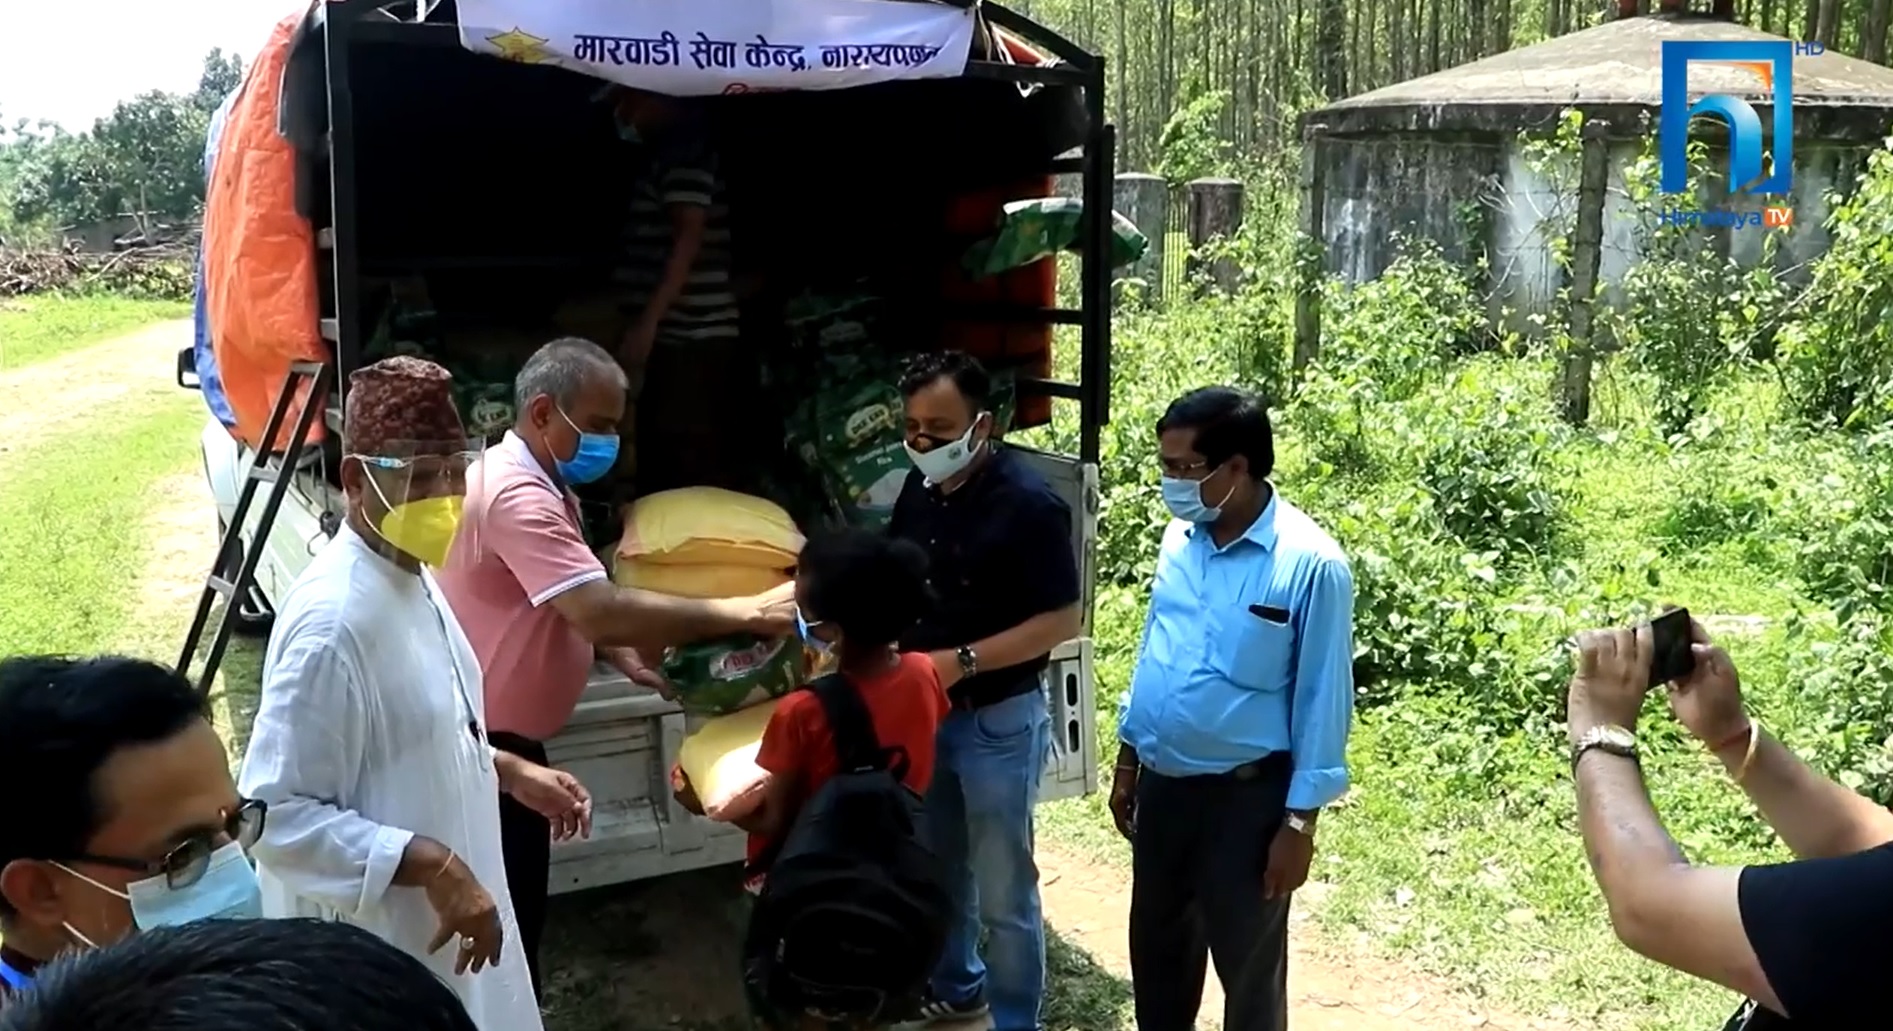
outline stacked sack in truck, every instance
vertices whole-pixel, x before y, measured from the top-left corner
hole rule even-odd
[[[764,499],[712,487],[689,487],[649,495],[632,504],[614,563],[614,581],[623,586],[691,598],[750,596],[789,584],[803,540],[792,519],[778,505]],[[694,790],[712,819],[737,819],[754,809],[767,776],[753,761],[775,701],[804,683],[809,659],[801,640],[738,634],[667,649],[660,668],[694,727],[683,746],[673,780]]]
[[[832,507],[848,525],[878,529],[886,524],[910,467],[903,448],[902,403],[897,387],[900,357],[886,347],[887,328],[880,300],[868,292],[803,296],[791,304],[787,313],[796,368],[785,376],[801,400],[791,413],[786,430],[791,451],[819,478]]]

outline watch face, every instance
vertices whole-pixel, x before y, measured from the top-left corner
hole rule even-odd
[[[1624,728],[1613,726],[1599,727],[1598,741],[1603,744],[1620,749],[1633,749],[1637,745],[1634,736]]]

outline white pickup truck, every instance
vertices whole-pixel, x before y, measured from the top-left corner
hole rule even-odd
[[[506,218],[553,228],[543,233],[441,229],[444,242],[428,256],[387,224],[448,226],[469,193],[500,188],[495,176],[522,174],[518,162],[493,173],[493,150],[445,155],[436,167],[411,165],[437,141],[475,139],[482,127],[538,97],[545,115],[529,130],[532,148],[579,133],[545,97],[573,98],[576,110],[599,84],[573,72],[498,60],[463,47],[461,29],[435,5],[349,2],[316,3],[302,29],[285,83],[281,123],[301,153],[305,177],[315,176],[313,221],[323,284],[321,333],[332,351],[325,402],[326,442],[299,450],[278,483],[259,481],[241,520],[238,502],[257,455],[213,417],[202,430],[203,464],[221,528],[238,536],[223,575],[234,581],[249,547],[260,544],[251,581],[234,585],[242,603],[229,608],[230,629],[258,633],[268,625],[271,599],[280,598],[334,533],[345,508],[337,480],[341,385],[363,360],[369,299],[394,277],[475,277],[529,291],[532,280],[609,260],[559,231],[583,205],[583,175],[560,191],[529,184],[509,198]],[[981,321],[1077,326],[1078,381],[1021,380],[1020,389],[1076,402],[1078,455],[1026,451],[1074,512],[1073,546],[1087,585],[1093,582],[1099,429],[1107,418],[1110,288],[1104,253],[1110,216],[1112,130],[1102,117],[1102,62],[1010,11],[989,2],[967,10],[978,23],[971,57],[960,77],[790,93],[805,106],[781,108],[812,119],[857,117],[877,103],[893,111],[908,90],[917,109],[938,110],[944,97],[982,115],[983,126],[938,132],[941,150],[973,187],[1065,173],[1080,178],[1086,208],[1078,307],[980,310]],[[597,801],[593,835],[554,847],[550,890],[559,893],[742,860],[745,840],[734,828],[690,815],[672,800],[668,775],[687,729],[678,707],[601,664],[569,724],[548,745],[551,760],[587,783]],[[1060,799],[1096,790],[1098,763],[1091,642],[1081,636],[1054,651],[1048,677],[1056,756],[1044,772],[1042,799]],[[1007,153],[970,159],[962,152],[996,133]],[[196,356],[180,353],[178,383],[195,388]],[[265,495],[282,492],[274,519],[263,525]],[[764,97],[715,97],[715,105],[758,104]],[[938,155],[918,154],[899,159],[939,167]],[[528,163],[559,164],[559,154],[541,154]],[[405,144],[402,163],[379,156]],[[1018,61],[1021,48],[1033,48],[1036,64]],[[262,468],[281,467],[284,456],[272,453]],[[895,103],[855,95],[879,90]],[[580,167],[586,150],[575,150],[569,164]],[[909,8],[912,0],[876,0]]]

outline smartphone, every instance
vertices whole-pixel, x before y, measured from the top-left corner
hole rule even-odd
[[[1692,646],[1691,617],[1686,609],[1678,608],[1665,613],[1651,621],[1653,636],[1653,652],[1649,684],[1651,688],[1688,676],[1696,668]]]

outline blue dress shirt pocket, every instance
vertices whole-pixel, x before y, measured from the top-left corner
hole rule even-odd
[[[1286,690],[1295,652],[1296,632],[1285,611],[1232,604],[1219,612],[1215,639],[1210,649],[1211,663],[1218,673],[1235,685],[1249,690],[1271,692]]]

